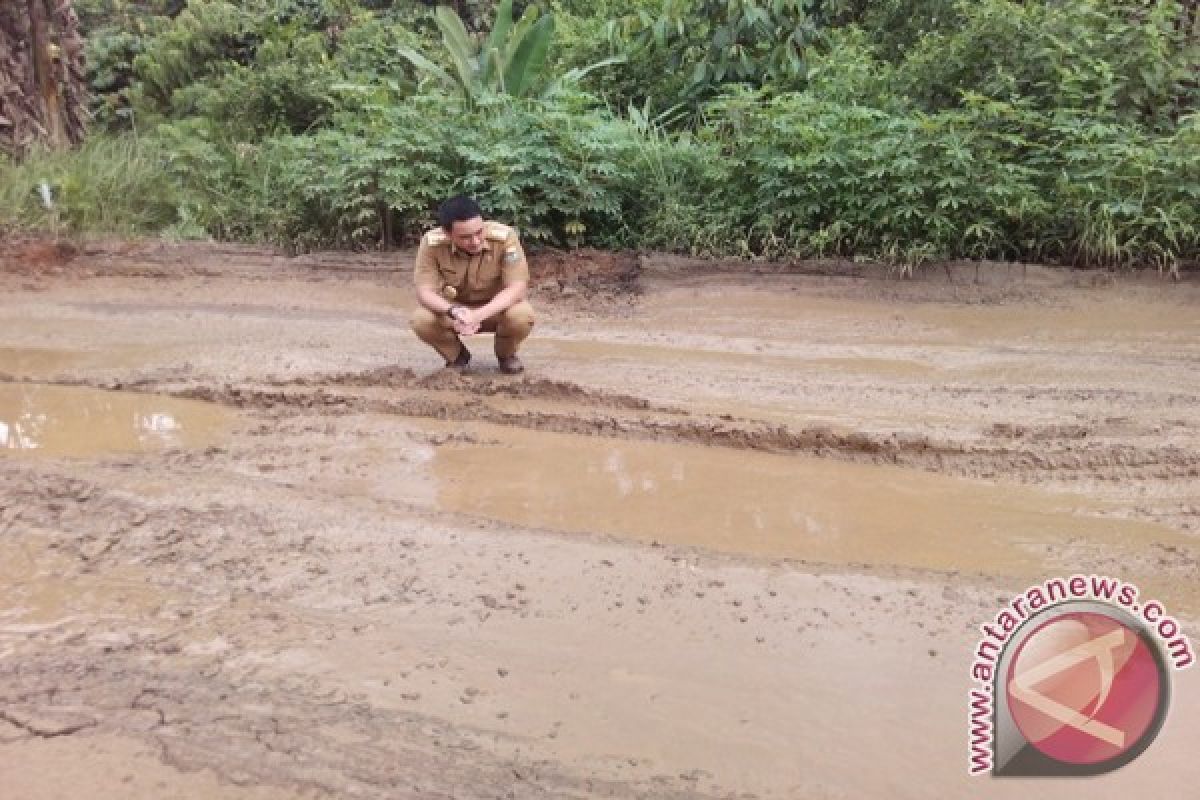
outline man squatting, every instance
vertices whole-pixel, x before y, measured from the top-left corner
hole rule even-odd
[[[427,232],[421,239],[415,262],[414,279],[419,307],[409,320],[414,333],[442,356],[448,368],[464,370],[472,358],[459,336],[494,331],[494,349],[501,373],[516,374],[525,369],[516,353],[535,325],[533,308],[526,300],[530,271],[515,228],[484,219],[479,205],[470,197],[458,196],[446,200],[438,210],[439,227]]]

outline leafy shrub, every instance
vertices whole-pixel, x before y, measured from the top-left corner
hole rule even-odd
[[[194,0],[168,27],[145,43],[143,52],[134,59],[134,70],[137,81],[138,99],[147,111],[167,113],[172,110],[176,91],[212,74],[221,72],[228,62],[247,64],[252,59],[256,44],[251,28],[249,14],[234,4],[220,0]]]
[[[280,140],[277,144],[288,152],[284,191],[297,199],[301,218],[308,229],[331,232],[336,243],[361,245],[379,241],[385,231],[393,236],[415,235],[432,223],[432,211],[442,199],[457,192],[473,192],[490,213],[518,225],[528,239],[564,242],[568,236],[615,231],[621,218],[619,198],[614,188],[618,172],[616,136],[624,124],[605,115],[576,115],[563,98],[521,102],[499,96],[484,96],[475,114],[465,115],[461,98],[442,95],[417,96],[404,105],[378,109],[373,119],[355,118],[342,127],[312,136]]]
[[[1197,256],[1197,194],[1200,190],[1194,117],[1170,137],[1155,137],[1132,126],[1063,111],[1051,119],[1031,108],[968,95],[965,106],[931,115],[833,103],[806,93],[774,96],[738,92],[711,105],[709,136],[720,144],[729,166],[726,196],[743,200],[730,208],[730,227],[749,231],[751,251],[803,254],[870,255],[909,264],[949,257],[1045,259],[1094,264],[1172,263]]]
[[[1180,4],[1171,0],[1073,0],[1027,3],[1010,0],[972,0],[956,8],[962,25],[926,34],[898,67],[898,89],[931,110],[960,106],[964,90],[1009,102],[1023,98],[1042,110],[1065,109],[1143,122],[1163,130],[1179,114],[1195,107],[1196,42],[1188,42],[1188,30],[1178,24],[1183,19]]]

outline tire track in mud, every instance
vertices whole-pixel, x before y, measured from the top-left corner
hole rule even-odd
[[[998,424],[983,432],[974,442],[939,439],[921,433],[838,432],[826,426],[792,427],[727,415],[703,416],[683,409],[655,405],[642,398],[592,389],[568,382],[528,378],[516,381],[486,376],[464,376],[444,371],[421,376],[408,369],[383,369],[271,382],[264,386],[160,388],[173,396],[210,401],[234,408],[267,411],[308,411],[320,414],[371,413],[467,422],[480,422],[539,431],[834,458],[865,463],[887,464],[967,477],[1028,481],[1128,480],[1167,481],[1200,477],[1200,453],[1170,444],[1148,446],[1096,438],[1097,429],[1081,424],[1043,426],[1036,429]],[[511,411],[487,402],[495,398],[533,401],[562,408]],[[353,391],[389,389],[396,395],[385,398]]]
[[[885,464],[965,477],[1023,482],[1136,481],[1176,481],[1200,478],[1200,452],[1173,444],[1141,444],[1108,436],[1106,422],[1041,425],[994,423],[966,441],[912,432],[837,431],[823,424],[798,428],[725,414],[704,416],[682,408],[658,405],[644,398],[585,387],[571,382],[528,377],[517,379],[439,371],[422,375],[408,368],[385,367],[363,371],[322,374],[292,379],[266,379],[260,384],[212,386],[182,384],[152,379],[129,382],[61,381],[56,384],[166,395],[277,415],[304,413],[323,415],[371,413],[448,421],[479,422],[538,431],[832,458],[862,463]],[[528,401],[539,408],[522,411],[503,409],[491,401]],[[1200,517],[1200,510],[1184,507],[1183,515]]]

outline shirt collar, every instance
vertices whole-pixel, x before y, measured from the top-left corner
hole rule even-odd
[[[491,241],[485,236],[482,247],[483,252],[493,250]],[[452,254],[456,255],[461,254],[471,256],[464,251],[460,251],[455,244],[451,241],[450,245]]]

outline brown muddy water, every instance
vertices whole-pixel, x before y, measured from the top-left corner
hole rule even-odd
[[[1148,545],[1189,546],[1192,539],[1160,524],[1105,517],[1115,506],[1076,494],[1047,492],[1034,487],[988,483],[896,467],[840,462],[835,460],[684,445],[602,439],[484,427],[477,432],[479,443],[442,446],[433,457],[437,504],[442,508],[531,528],[615,536],[645,542],[692,546],[728,553],[802,560],[837,566],[894,567],[1031,577],[1070,568],[1083,550],[1103,550],[1116,559],[1144,552]],[[1177,602],[1194,593],[1149,579]]]
[[[201,447],[217,440],[228,426],[229,413],[211,404],[152,395],[26,383],[0,384],[0,450],[10,455],[90,457],[113,453],[152,451],[180,447]]]
[[[72,622],[85,622],[93,629],[102,628],[109,620],[122,620],[132,616],[153,617],[165,602],[165,591],[147,581],[144,572],[131,567],[125,567],[100,575],[78,575],[71,558],[48,548],[46,537],[9,537],[0,541],[0,659],[7,655],[4,645],[6,641],[16,641],[29,635],[53,630]]]

